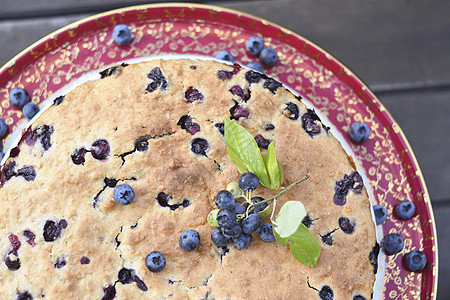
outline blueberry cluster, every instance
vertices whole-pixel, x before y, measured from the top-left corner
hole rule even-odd
[[[277,63],[278,59],[278,55],[276,50],[271,47],[265,47],[264,42],[262,38],[257,36],[252,36],[246,41],[245,47],[249,54],[253,56],[258,56],[262,64],[255,62],[251,62],[246,65],[247,68],[251,69],[260,73],[264,73],[264,66],[268,67],[272,67]],[[234,63],[235,59],[233,55],[229,51],[223,50],[216,54],[215,58],[217,59]]]
[[[224,247],[233,242],[238,250],[247,249],[252,240],[252,234],[258,233],[263,241],[270,242],[275,240],[271,223],[263,224],[262,218],[258,213],[267,208],[267,203],[257,204],[265,199],[259,197],[253,197],[251,205],[248,201],[242,203],[235,201],[235,198],[241,198],[243,191],[250,192],[255,190],[259,185],[259,178],[253,173],[247,172],[241,175],[237,183],[233,182],[228,185],[226,190],[219,191],[216,197],[215,203],[218,209],[212,211],[208,217],[208,222],[216,228],[212,231],[211,236],[213,243],[218,247]]]

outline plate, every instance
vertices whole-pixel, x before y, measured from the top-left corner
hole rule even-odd
[[[384,206],[388,212],[388,220],[377,228],[377,239],[381,240],[383,233],[397,232],[405,238],[405,248],[401,254],[380,257],[382,269],[374,288],[375,297],[382,299],[436,299],[438,266],[438,254],[435,223],[429,196],[419,167],[411,148],[399,126],[371,91],[349,70],[324,50],[299,35],[272,23],[244,13],[213,6],[186,4],[163,4],[130,7],[93,16],[67,26],[40,40],[22,52],[0,69],[0,101],[1,116],[6,122],[10,133],[26,124],[21,111],[11,106],[8,99],[9,92],[16,87],[26,87],[34,103],[40,103],[47,99],[58,96],[61,90],[93,71],[115,64],[144,57],[163,56],[169,54],[213,56],[222,50],[229,50],[241,66],[258,59],[245,51],[245,41],[256,33],[263,38],[266,46],[270,46],[277,50],[280,61],[273,67],[266,70],[266,74],[277,79],[292,90],[304,96],[330,123],[341,140],[351,148],[360,172],[365,175],[372,203]],[[405,267],[403,254],[414,249],[423,250],[429,262],[421,273],[409,272]],[[372,131],[369,140],[361,144],[352,143],[348,134],[349,126],[356,121],[366,122]],[[392,214],[396,204],[403,199],[413,200],[419,213],[410,221],[401,221]],[[130,46],[118,46],[111,39],[112,28],[118,24],[127,24],[133,32],[133,39]],[[15,135],[11,134],[6,142],[10,144]]]

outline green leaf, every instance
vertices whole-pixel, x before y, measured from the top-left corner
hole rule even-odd
[[[275,230],[273,230],[273,233],[276,240],[280,245],[285,246],[288,244],[288,238],[281,238]]]
[[[237,123],[227,118],[224,122],[224,131],[226,146],[231,159],[237,166],[238,170],[241,174],[247,172],[247,171],[252,172],[257,175],[262,186],[269,188],[270,186],[270,180],[267,173],[265,165],[258,146],[252,135],[243,127]]]
[[[283,170],[281,165],[277,160],[277,163],[279,171],[279,185],[281,186],[283,182]]]
[[[264,158],[264,161],[265,165],[270,181],[271,190],[272,189],[277,189],[279,188],[281,183],[280,180],[280,166],[276,158],[276,156],[274,146],[274,142],[271,142],[268,147],[268,149]]]
[[[305,265],[312,267],[316,267],[319,256],[321,251],[320,246],[315,238],[304,224],[302,224],[298,227],[297,231],[288,238],[287,237],[290,247],[291,253],[295,259]]]
[[[257,212],[258,216],[259,214],[261,218],[264,218],[268,216],[272,211],[273,206],[271,205],[268,206],[263,210],[261,212]]]
[[[287,201],[282,207],[276,219],[276,225],[273,229],[283,238],[289,237],[297,231],[303,219],[306,215],[306,211],[302,203],[298,201]]]

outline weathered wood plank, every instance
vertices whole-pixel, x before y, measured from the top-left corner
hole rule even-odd
[[[449,130],[450,126],[450,89],[443,90],[415,90],[410,92],[394,93],[380,93],[379,98],[398,123],[404,132],[416,156],[423,173],[432,201],[437,202],[443,200],[450,199],[450,192],[449,188],[450,176],[450,157],[449,153],[450,145],[450,134]]]
[[[439,277],[437,297],[438,300],[446,300],[450,299],[450,262],[450,253],[448,250],[450,247],[450,226],[448,226],[450,218],[450,205],[441,207],[437,207],[434,209],[437,228],[438,241],[439,253]]]
[[[407,88],[421,86],[450,85],[450,41],[448,37],[450,2],[446,0],[424,1],[392,1],[388,0],[374,1],[345,0],[337,1],[291,0],[233,1],[208,1],[216,4],[250,13],[282,25],[302,35],[321,46],[351,69],[375,91]],[[83,0],[71,1],[55,0],[32,1],[20,0],[0,1],[0,14],[9,15],[30,13],[34,11],[46,11],[50,14],[57,12],[66,13],[89,10],[106,10],[110,8],[141,2],[140,0],[107,0],[95,1]],[[6,36],[0,36],[1,53],[0,60],[1,64],[28,45],[56,28],[54,18],[31,20],[19,20],[15,23],[7,22],[0,22],[0,33],[9,32]],[[69,23],[76,18],[69,16],[66,23],[61,17],[56,19],[61,25]]]

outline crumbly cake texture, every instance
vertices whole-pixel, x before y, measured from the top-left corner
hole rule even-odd
[[[25,133],[18,148],[13,150],[1,173],[0,248],[3,257],[0,266],[0,298],[5,299],[41,299],[189,299],[320,299],[331,291],[334,299],[350,299],[358,294],[370,300],[373,288],[375,231],[367,194],[351,160],[328,130],[304,104],[274,80],[255,72],[211,61],[175,60],[158,60],[131,65],[122,65],[103,71],[101,79],[85,83],[55,102]],[[224,119],[233,117],[251,133],[275,142],[276,153],[284,171],[284,187],[308,173],[311,178],[299,184],[279,199],[277,207],[289,200],[302,200],[309,214],[304,221],[321,246],[321,254],[316,269],[304,266],[292,257],[288,246],[263,242],[256,233],[248,250],[237,250],[232,243],[226,248],[215,248],[210,237],[212,229],[205,219],[214,206],[215,195],[240,175],[227,153],[221,125]],[[199,231],[201,246],[193,252],[184,252],[178,245],[179,234],[188,229]],[[124,206],[117,204],[112,197],[114,186],[121,183],[130,183],[136,195],[132,204]],[[155,250],[162,252],[168,261],[161,273],[152,273],[145,267],[145,256]],[[277,192],[259,187],[253,194],[269,197]]]

